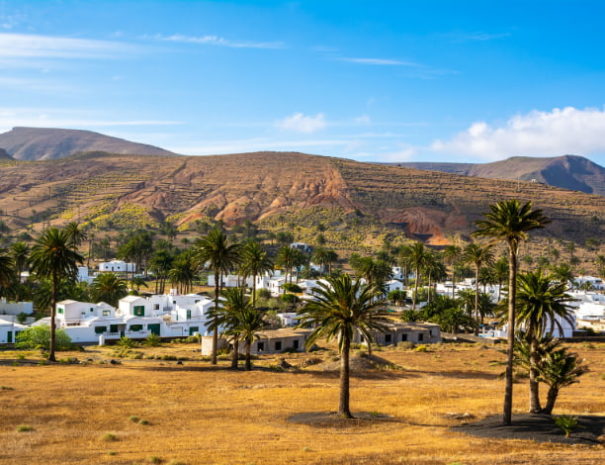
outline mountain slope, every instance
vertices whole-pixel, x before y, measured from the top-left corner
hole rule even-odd
[[[79,152],[102,151],[125,154],[164,155],[175,155],[170,152],[160,148],[149,145],[132,142],[90,131],[63,129],[15,127],[10,131],[0,134],[0,147],[15,159],[22,160],[45,160],[62,158]]]
[[[601,236],[604,228],[605,198],[533,183],[479,178],[295,153],[258,152],[254,153],[201,157],[151,157],[94,153],[53,161],[0,163],[0,211],[6,212],[6,220],[14,227],[33,225],[36,229],[45,224],[62,224],[79,217],[109,230],[126,226],[140,227],[168,218],[183,227],[198,219],[213,218],[229,224],[239,224],[247,220],[261,222],[281,221],[293,228],[315,222],[313,215],[322,212],[322,222],[332,231],[339,230],[342,235],[355,234],[358,222],[392,229],[408,236],[424,239],[433,244],[443,244],[449,234],[468,234],[490,203],[509,198],[531,200],[554,220],[546,233],[567,240]],[[345,218],[345,223],[338,223],[338,218]]]
[[[512,157],[505,160],[483,164],[455,163],[398,163],[397,166],[434,171],[439,171],[477,177],[507,179],[533,180],[557,187],[605,196],[605,168],[581,156],[566,155],[558,157],[543,158],[531,157]]]

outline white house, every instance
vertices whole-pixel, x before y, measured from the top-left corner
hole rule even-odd
[[[33,314],[33,302],[8,302],[5,297],[0,300],[0,315],[15,315],[24,314],[29,315]]]
[[[579,276],[574,279],[573,286],[577,288],[583,287],[584,285],[589,284],[591,285],[593,290],[605,290],[605,284],[601,278],[590,276]]]
[[[385,289],[387,293],[397,290],[404,291],[405,287],[401,281],[395,280],[390,280],[385,283]]]
[[[94,282],[94,276],[89,275],[89,270],[87,266],[79,266],[78,269],[78,274],[77,278],[78,282],[92,283],[93,280]]]
[[[290,248],[296,249],[302,252],[307,253],[311,253],[313,248],[309,245],[305,243],[299,242],[294,242],[290,244]]]
[[[99,263],[99,271],[104,272],[113,272],[128,273],[132,273],[136,272],[136,263],[128,263],[121,260],[111,260],[111,261]]]
[[[238,287],[244,284],[248,287],[252,287],[253,281],[253,277],[244,278],[237,275],[230,275],[224,275],[221,277],[222,287],[229,288],[233,288]],[[215,286],[215,277],[213,273],[208,274],[208,286],[213,287]]]
[[[10,344],[15,343],[17,334],[27,328],[27,326],[17,323],[11,319],[0,319],[0,344]]]
[[[276,314],[281,323],[282,327],[293,327],[298,325],[300,321],[300,315],[295,312],[284,312]]]

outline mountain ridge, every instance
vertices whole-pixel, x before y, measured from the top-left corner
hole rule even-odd
[[[515,179],[527,181],[532,180],[557,187],[605,196],[605,168],[584,157],[576,155],[564,155],[553,157],[532,157],[516,156],[494,162],[478,164],[468,163],[448,163],[414,162],[390,163],[398,166],[433,171],[438,171],[470,176],[497,179]]]
[[[169,151],[148,144],[138,143],[92,131],[72,129],[20,127],[15,127],[9,131],[0,134],[0,149],[4,149],[13,159],[26,161],[59,159],[82,152],[99,151],[105,151],[114,153],[152,155],[177,155]]]

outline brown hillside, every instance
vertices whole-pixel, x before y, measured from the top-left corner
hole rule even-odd
[[[564,239],[581,239],[600,236],[605,215],[605,198],[533,183],[476,178],[439,172],[432,172],[295,153],[258,152],[223,156],[193,157],[169,157],[114,155],[95,153],[53,161],[27,162],[5,161],[0,166],[0,209],[8,213],[7,220],[16,226],[41,225],[46,222],[61,224],[77,217],[97,222],[110,221],[155,221],[169,217],[181,225],[208,216],[233,224],[248,220],[256,221],[283,213],[292,214],[311,207],[331,208],[375,218],[383,224],[398,228],[412,237],[420,237],[434,244],[444,243],[446,234],[470,232],[473,223],[490,204],[507,197],[533,201],[555,220],[548,233]]]

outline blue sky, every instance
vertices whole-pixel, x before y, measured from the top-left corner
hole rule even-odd
[[[64,127],[86,129],[157,145],[186,154],[228,153],[259,150],[291,150],[375,161],[490,161],[514,155],[552,156],[568,153],[583,154],[605,165],[605,37],[603,33],[604,1],[469,1],[255,1],[209,2],[187,1],[0,1],[0,131],[16,126]]]

